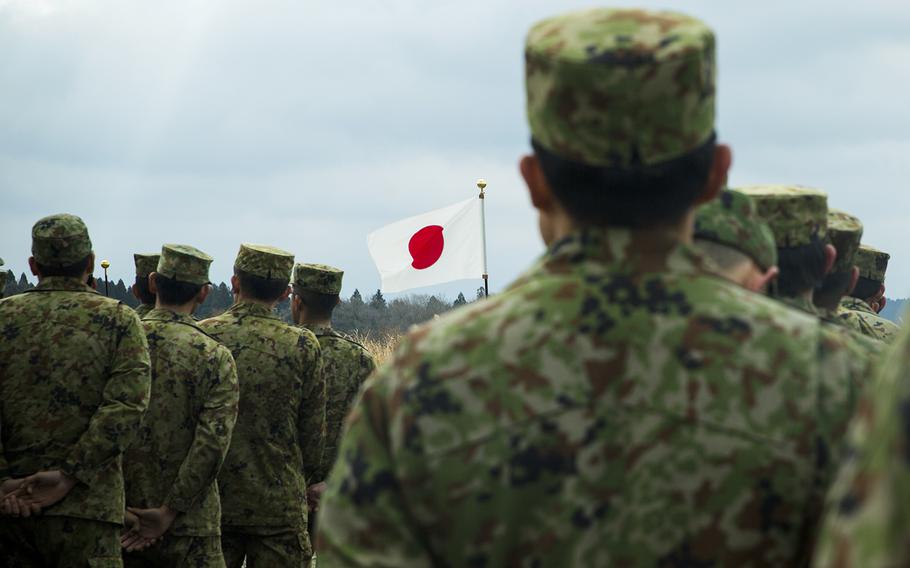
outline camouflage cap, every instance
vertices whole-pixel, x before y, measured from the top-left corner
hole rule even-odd
[[[293,284],[301,289],[324,294],[340,294],[342,287],[343,271],[339,269],[327,265],[319,264],[297,263],[294,268]]]
[[[209,268],[213,260],[210,256],[198,249],[189,245],[171,244],[164,244],[162,248],[159,261],[155,272],[169,278],[182,282],[201,285],[209,283]]]
[[[774,236],[769,226],[759,217],[752,199],[740,192],[733,190],[726,190],[714,201],[698,209],[695,224],[695,238],[713,241],[719,244],[735,249],[749,257],[762,269],[766,270],[777,264],[777,250]]]
[[[160,254],[154,253],[137,253],[133,255],[136,269],[136,276],[141,277],[146,277],[151,273],[156,271],[160,257]]]
[[[92,245],[87,228],[81,218],[70,214],[58,214],[45,217],[36,222],[32,229],[32,255],[38,263],[45,265],[66,266],[74,264],[82,260],[92,252]]]
[[[240,248],[234,264],[234,268],[255,276],[270,279],[289,281],[294,264],[294,254],[271,246],[243,243]]]
[[[884,282],[890,254],[877,249],[868,245],[862,244],[857,251],[855,259],[855,264],[859,269],[861,277],[880,282]]]
[[[813,236],[825,238],[827,226],[827,194],[820,190],[799,186],[777,185],[761,185],[737,188],[742,192],[752,198],[759,215],[770,227],[774,235],[778,248],[791,248],[811,244]]]
[[[832,272],[849,272],[855,264],[856,253],[859,248],[864,226],[858,218],[840,210],[831,209],[828,214],[827,223],[827,232],[829,241],[836,248],[837,256]]]
[[[531,133],[537,143],[560,157],[594,166],[625,167],[660,163],[688,153],[708,141],[714,132],[715,108],[715,38],[711,29],[699,20],[679,13],[599,8],[568,13],[538,22],[529,32],[525,46],[527,110]]]

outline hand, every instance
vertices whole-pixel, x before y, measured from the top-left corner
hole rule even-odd
[[[323,495],[327,487],[325,481],[309,486],[306,491],[308,507],[310,512],[314,513],[318,511],[322,495]]]
[[[37,514],[42,510],[55,504],[64,499],[76,484],[76,480],[57,470],[39,472],[20,480],[18,488],[5,495],[0,510],[3,514],[26,517]]]
[[[27,507],[24,515],[21,509],[19,500],[11,494],[21,487],[25,478],[9,479],[0,484],[0,515],[14,516],[31,516],[31,509]]]
[[[10,478],[0,484],[0,501],[8,494],[19,488],[22,484],[24,479],[22,478],[18,479],[14,479]]]
[[[149,509],[127,508],[127,514],[135,515],[137,521],[133,526],[123,533],[121,540],[121,545],[126,551],[131,552],[144,549],[153,544],[163,536],[172,525],[177,515],[177,511],[165,506]]]

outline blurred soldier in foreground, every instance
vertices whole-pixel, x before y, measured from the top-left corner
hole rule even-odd
[[[821,316],[813,303],[813,292],[816,286],[821,283],[834,264],[837,250],[831,245],[826,243],[827,219],[827,195],[822,191],[798,186],[763,185],[738,188],[753,199],[759,214],[770,227],[774,235],[778,251],[779,276],[771,290],[771,296],[790,306],[815,316]]]
[[[234,362],[230,352],[200,329],[191,316],[194,309],[204,301],[210,289],[208,273],[212,258],[194,247],[183,245],[164,245],[157,266],[150,277],[150,288],[157,297],[157,306],[142,319],[148,341],[152,374],[151,400],[137,441],[124,455],[126,501],[132,526],[122,540],[125,549],[124,564],[129,567],[224,567],[224,560],[221,549],[220,503],[216,477],[227,452],[237,414],[239,390]],[[163,533],[163,541],[139,552]]]
[[[240,387],[240,408],[229,452],[218,478],[222,509],[222,547],[228,568],[240,568],[245,558],[248,566],[298,567],[307,565],[312,554],[307,528],[306,484],[308,479],[317,479],[321,467],[325,434],[325,387],[319,343],[312,331],[283,324],[274,311],[275,304],[288,297],[294,255],[273,247],[243,244],[238,253],[231,282],[239,301],[222,315],[203,321],[200,327],[231,350],[235,359]]]
[[[895,567],[910,565],[910,470],[908,454],[910,439],[907,411],[910,406],[910,332],[903,330],[873,387],[868,389],[850,429],[849,442],[851,447],[850,458],[843,466],[829,497],[827,513],[816,559],[816,566],[838,568]]]
[[[120,530],[124,517],[124,490],[120,456],[134,439],[149,398],[149,362],[146,340],[137,315],[126,305],[100,295],[85,285],[95,263],[88,231],[81,219],[72,215],[62,214],[43,218],[33,226],[30,268],[39,280],[36,288],[0,301],[0,318],[5,336],[0,343],[0,513],[22,518],[0,517],[0,556],[7,566],[120,566]]]
[[[770,228],[760,219],[750,198],[736,190],[724,190],[719,198],[699,208],[696,213],[694,236],[696,248],[714,262],[720,270],[719,275],[749,290],[764,293],[768,284],[778,276],[776,243]]]
[[[859,271],[855,264],[856,254],[859,247],[864,227],[859,219],[845,212],[837,210],[830,210],[827,219],[827,233],[829,241],[836,251],[836,258],[831,271],[827,274],[822,282],[815,290],[813,296],[813,302],[824,319],[833,323],[845,324],[837,315],[842,298],[851,292],[855,286],[859,275]]]
[[[525,48],[528,113],[534,151],[520,163],[548,252],[503,293],[417,329],[405,338],[391,361],[369,380],[352,412],[321,508],[319,558],[329,566],[475,565],[480,566],[782,566],[806,562],[859,380],[869,372],[867,360],[849,356],[844,334],[834,335],[817,320],[709,273],[715,267],[691,246],[696,206],[721,193],[732,157],[729,147],[714,143],[715,39],[704,23],[678,13],[596,9],[550,18],[531,28]]]
[[[294,269],[293,290],[291,309],[294,322],[312,331],[320,342],[326,385],[326,439],[322,465],[312,482],[318,482],[308,487],[308,500],[312,511],[317,510],[320,497],[325,488],[324,481],[336,459],[344,420],[361,385],[375,369],[375,363],[369,351],[349,337],[333,329],[331,323],[333,310],[338,305],[342,285],[343,271],[333,267],[319,264],[297,264]],[[315,518],[310,518],[310,534],[315,535]]]
[[[867,336],[889,343],[893,342],[899,331],[897,324],[879,315],[885,304],[885,275],[890,255],[870,246],[862,245],[856,255],[856,262],[859,272],[859,278],[849,297],[842,299],[839,317],[855,330]]]
[[[136,308],[136,312],[141,318],[155,308],[156,298],[155,294],[151,291],[149,283],[149,275],[156,270],[160,256],[159,254],[143,254],[135,253],[134,258],[136,270],[136,275],[135,282],[131,289],[133,295],[141,303]]]

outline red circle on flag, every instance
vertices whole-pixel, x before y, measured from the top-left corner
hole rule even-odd
[[[408,245],[409,252],[413,260],[412,267],[418,270],[422,270],[430,267],[436,263],[440,258],[444,248],[443,227],[436,225],[430,225],[418,230],[411,238]]]

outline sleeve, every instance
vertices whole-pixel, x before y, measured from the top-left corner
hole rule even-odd
[[[321,481],[320,472],[326,438],[326,383],[324,375],[324,364],[319,343],[312,335],[302,335],[299,341],[303,360],[303,393],[298,420],[298,434],[302,449],[305,476],[308,485]]]
[[[827,509],[815,557],[815,567],[905,566],[910,564],[910,509],[906,505],[910,500],[910,404],[910,333],[904,332],[895,350],[882,366],[875,382],[867,386],[848,434],[848,455],[828,496]]]
[[[120,304],[120,330],[110,366],[110,374],[103,389],[101,403],[90,420],[86,430],[74,446],[61,467],[63,472],[83,483],[90,484],[98,470],[107,462],[122,453],[133,441],[137,435],[142,417],[147,407],[150,394],[150,364],[146,338],[138,316],[130,309]]]
[[[351,567],[371,567],[430,566],[439,565],[422,539],[409,512],[409,507],[394,467],[390,439],[390,413],[387,401],[391,399],[389,383],[393,380],[389,366],[367,383],[361,398],[348,417],[346,433],[342,440],[338,459],[329,477],[327,492],[322,501],[317,546],[319,560],[327,565]]]
[[[196,425],[193,441],[164,503],[169,507],[178,511],[185,512],[195,506],[215,480],[227,454],[238,412],[239,386],[235,364],[232,355],[224,346],[218,346],[217,357],[209,389]]]

